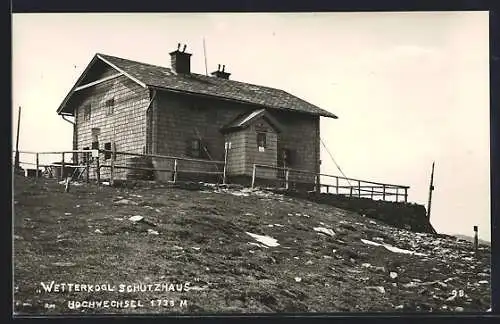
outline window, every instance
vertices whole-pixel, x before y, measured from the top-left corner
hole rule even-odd
[[[104,150],[106,150],[105,155],[105,160],[111,159],[112,155],[112,152],[107,152],[112,150],[112,147],[111,142],[108,142],[104,144]]]
[[[259,152],[264,152],[266,147],[266,133],[259,132],[258,134],[257,132],[257,144]]]
[[[189,155],[192,157],[196,157],[198,158],[202,156],[201,143],[202,142],[198,139],[193,139],[192,141],[191,139]]]
[[[91,112],[91,106],[92,105],[88,104],[84,106],[83,113],[83,119],[84,121],[88,121],[90,120]]]
[[[188,150],[187,155],[194,158],[201,158],[203,159],[210,158],[210,153],[209,155],[208,149],[206,145],[202,140],[198,139],[193,139],[189,141],[188,146]]]
[[[84,153],[82,154],[83,156],[82,161],[85,165],[86,164],[88,160],[86,159],[89,157],[89,153]],[[83,147],[83,150],[89,150],[89,147]]]
[[[109,99],[105,101],[106,110],[106,114],[108,115],[112,115],[114,111],[114,103],[115,105],[114,97]]]
[[[99,142],[97,141],[93,141],[91,147],[93,149],[99,149]]]

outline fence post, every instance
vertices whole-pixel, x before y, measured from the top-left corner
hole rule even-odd
[[[396,202],[398,202],[399,193],[399,189],[397,186],[396,188]]]
[[[315,191],[317,192],[321,192],[321,185],[320,176],[318,173],[315,177]]]
[[[326,187],[327,195],[329,193],[329,189],[330,185],[326,185]]]
[[[339,179],[340,178],[336,177],[336,193],[338,196],[339,192]]]
[[[62,152],[62,156],[61,167],[60,177],[59,180],[62,180],[64,177],[65,161],[65,154],[66,153]]]
[[[373,201],[374,195],[374,188],[372,185],[371,190],[371,198]]]
[[[361,195],[361,190],[360,181],[358,181],[358,196],[360,199]]]
[[[90,166],[90,160],[91,156],[90,151],[89,152],[85,152],[83,153],[86,157],[86,182],[89,183]]]
[[[404,202],[407,203],[407,196],[408,198],[407,188],[405,188],[404,191],[405,191],[404,196]]]
[[[383,190],[382,197],[385,202],[386,190],[386,186],[384,183],[383,188]]]
[[[289,187],[289,171],[288,167],[285,171],[285,187],[288,191]]]
[[[228,142],[225,142],[225,149],[224,160],[223,177],[223,183],[225,186],[226,182],[226,176],[227,168],[228,150],[228,146],[229,146]]]
[[[350,197],[352,197],[352,193],[353,189],[354,188],[350,187]]]
[[[39,153],[36,153],[36,171],[35,180],[38,181],[39,175]]]
[[[253,189],[255,184],[256,172],[256,164],[253,164],[252,179],[251,188]]]
[[[178,164],[177,159],[174,159],[174,169],[173,182],[176,183],[177,179],[177,172]]]
[[[97,185],[99,188],[100,182],[100,163],[99,154],[96,158],[96,175]]]
[[[115,156],[116,158],[115,151],[115,144],[113,141],[112,146],[112,151],[111,162],[110,179],[110,186],[114,186],[114,180],[115,162]]]

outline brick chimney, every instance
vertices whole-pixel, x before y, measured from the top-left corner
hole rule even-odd
[[[187,45],[184,45],[182,51],[180,50],[181,44],[179,43],[177,48],[178,49],[174,51],[170,53],[169,53],[171,57],[171,66],[172,70],[179,74],[189,74],[190,72],[190,58],[192,54],[186,53],[185,54],[186,46]]]
[[[219,63],[217,71],[212,72],[211,75],[212,75],[219,78],[225,79],[229,79],[229,77],[231,73],[228,73],[224,71],[225,69],[225,65],[222,66],[222,70],[221,71],[221,66]]]

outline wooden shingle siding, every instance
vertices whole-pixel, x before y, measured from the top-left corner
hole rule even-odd
[[[281,133],[268,132],[266,152],[258,152],[255,128],[251,127],[223,136],[219,130],[243,113],[251,111],[258,108],[247,105],[202,98],[194,98],[189,96],[164,92],[159,92],[156,101],[157,108],[154,133],[157,144],[157,154],[180,156],[187,156],[186,151],[189,140],[198,138],[198,134],[207,145],[212,159],[222,161],[224,157],[224,146],[225,140],[230,140],[232,147],[227,158],[231,161],[230,174],[252,174],[253,163],[277,165],[277,142],[281,140],[281,145],[294,151],[294,163],[289,167],[314,172],[319,169],[319,139],[318,135],[319,117],[296,113],[269,111],[282,125],[284,129]],[[215,167],[208,164],[204,164],[183,162],[180,168],[194,168],[198,167],[204,170],[216,171]],[[299,174],[291,174],[290,181],[314,182],[314,176]],[[258,171],[265,177],[277,177],[276,171],[262,169]],[[240,145],[245,146],[244,150],[235,150]]]
[[[124,76],[116,78],[81,91],[84,98],[76,109],[77,143],[78,150],[92,145],[92,128],[99,128],[99,147],[104,150],[104,144],[108,142],[115,142],[116,150],[135,153],[144,153],[146,141],[146,109],[149,103],[149,92]],[[107,114],[106,101],[114,97],[113,114]],[[126,166],[127,157],[118,154],[115,165]],[[83,117],[85,105],[91,104],[90,120],[85,121]],[[115,179],[125,179],[127,170],[117,169],[115,173]],[[102,168],[101,173],[101,178],[105,179],[110,177],[110,168]],[[110,160],[104,160],[103,153],[100,157],[102,164],[110,164]],[[95,173],[91,172],[91,177],[95,177]],[[108,73],[117,73],[113,71]]]

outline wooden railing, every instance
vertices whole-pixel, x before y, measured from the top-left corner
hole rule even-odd
[[[38,180],[40,169],[43,168],[47,169],[50,168],[60,168],[63,170],[66,168],[77,168],[81,169],[84,168],[86,172],[87,182],[89,181],[88,176],[90,167],[90,163],[91,157],[95,157],[98,156],[98,150],[69,150],[67,151],[48,151],[44,152],[24,151],[18,151],[19,156],[26,155],[34,157],[34,162],[30,162],[22,161],[21,156],[19,159],[19,165],[23,165],[30,166],[34,167],[36,180]],[[88,162],[84,165],[74,165],[73,163],[66,161],[68,156],[76,153],[80,153],[85,155]],[[39,161],[41,157],[49,156],[53,156],[55,155],[60,157],[59,163],[52,162],[50,163],[43,163]],[[62,170],[59,174],[58,178],[61,179],[63,178],[63,172]],[[12,152],[16,155],[16,150]]]
[[[252,188],[254,187],[259,176],[258,169],[272,169],[284,173],[282,184],[285,189],[289,189],[291,183],[314,184],[314,191],[321,191],[323,187],[326,193],[333,193],[353,197],[368,197],[372,199],[379,197],[386,201],[389,197],[394,197],[397,203],[401,197],[405,203],[408,201],[408,192],[409,186],[390,184],[357,179],[344,177],[289,168],[285,168],[260,164],[254,164],[252,175]],[[291,172],[293,174],[308,175],[315,178],[312,182],[291,181],[290,177]],[[321,178],[334,179],[335,184],[329,183],[322,183]]]
[[[98,153],[107,153],[112,155],[110,164],[103,164],[98,166],[98,171],[102,168],[110,168],[110,183],[112,184],[114,180],[115,170],[120,169],[124,169],[163,172],[172,172],[173,176],[171,180],[175,183],[180,172],[187,174],[191,173],[213,175],[220,175],[223,183],[226,184],[226,166],[224,161],[208,160],[164,155],[152,154],[143,154],[128,152],[122,152],[111,150],[104,150],[100,149]],[[153,158],[173,161],[173,168],[149,168],[121,165],[116,165],[115,160],[116,160],[115,156],[120,156],[118,155],[149,158]],[[179,161],[194,162],[204,164],[214,165],[218,171],[210,171],[198,169],[199,170],[185,169],[180,170]],[[98,172],[98,178],[100,173]]]

